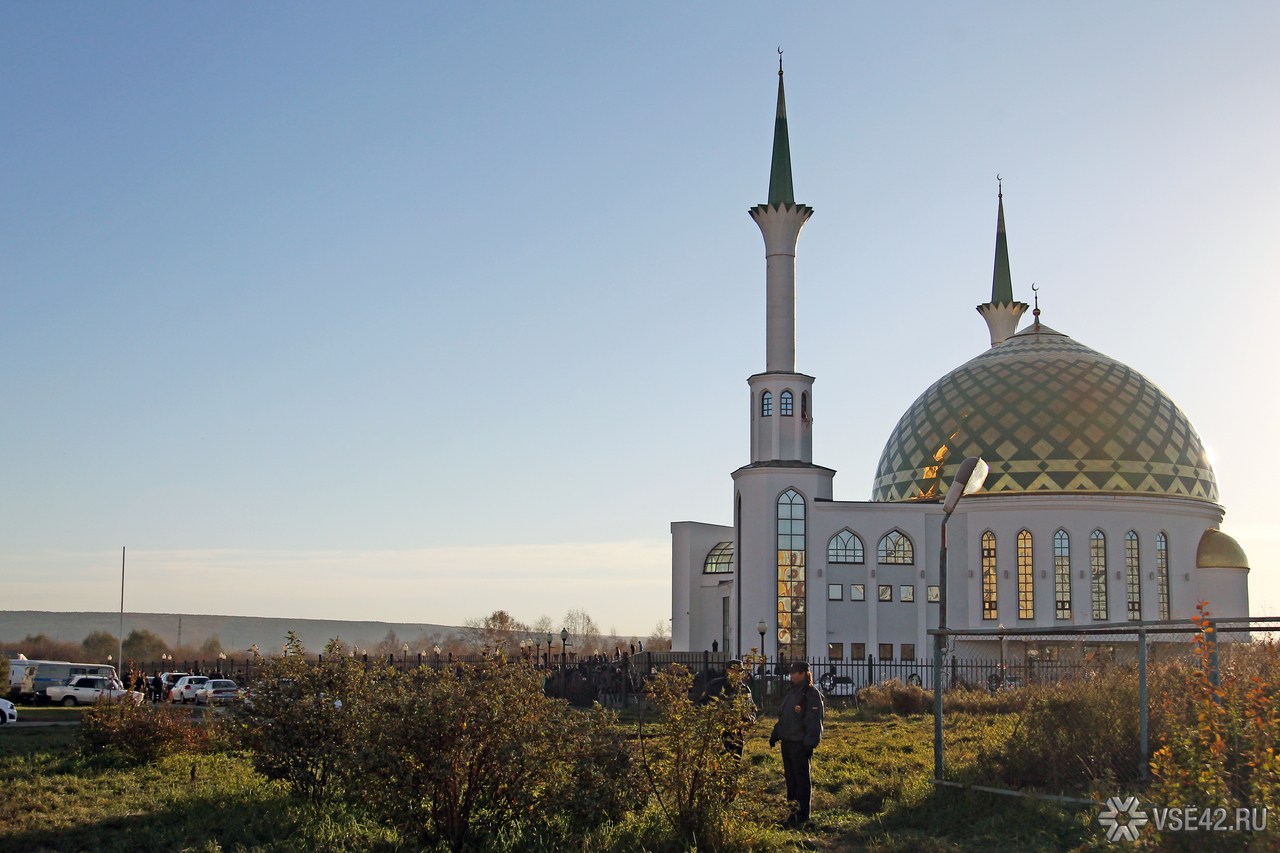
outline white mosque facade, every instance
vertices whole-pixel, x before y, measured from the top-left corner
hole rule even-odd
[[[980,455],[991,467],[982,490],[962,500],[948,524],[948,622],[953,628],[1041,628],[1192,617],[1201,600],[1219,617],[1248,616],[1248,561],[1240,547],[1218,528],[1224,516],[1212,468],[1198,434],[1178,406],[1145,376],[1034,319],[1015,332],[1028,306],[1013,298],[1000,198],[992,300],[978,307],[991,332],[991,348],[935,381],[905,412],[885,444],[868,502],[833,499],[834,470],[813,463],[814,378],[795,370],[795,254],[798,237],[813,209],[794,202],[783,87],[780,75],[769,201],[750,210],[764,237],[766,258],[766,370],[748,378],[751,397],[750,462],[733,472],[732,524],[672,523],[672,638],[676,651],[716,650],[741,655],[762,643],[768,656],[894,661],[928,658],[928,629],[937,626],[942,499],[962,459]]]

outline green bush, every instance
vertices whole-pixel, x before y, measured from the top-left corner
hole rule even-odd
[[[193,725],[188,715],[181,711],[163,706],[138,705],[130,701],[113,702],[101,700],[83,713],[76,735],[78,751],[86,757],[111,763],[138,764],[149,763],[169,754],[199,751],[209,748],[211,739],[209,727]]]
[[[726,734],[746,740],[755,724],[746,689],[733,698],[718,698],[701,705],[690,700],[694,675],[678,665],[656,676],[649,684],[649,705],[657,711],[658,726],[646,728],[643,716],[639,725],[640,761],[654,808],[650,817],[662,816],[663,836],[647,835],[644,846],[679,850],[690,849],[717,851],[750,849],[760,826],[779,822],[787,813],[788,805],[778,797],[765,794],[758,785],[748,784],[748,769],[738,755],[726,749]]]

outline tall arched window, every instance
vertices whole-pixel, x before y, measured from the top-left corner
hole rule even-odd
[[[1128,620],[1141,620],[1141,581],[1139,547],[1139,538],[1135,531],[1131,530],[1125,534],[1126,586],[1127,612]]]
[[[998,619],[996,542],[996,538],[993,532],[987,531],[982,534],[981,541],[981,559],[982,607],[983,619],[992,620]]]
[[[829,540],[828,553],[828,562],[834,564],[864,564],[864,549],[862,540],[855,534],[848,530],[842,530]]]
[[[1091,586],[1092,602],[1092,618],[1096,621],[1107,621],[1108,616],[1107,569],[1106,546],[1106,537],[1102,531],[1095,529],[1090,537]]]
[[[1017,536],[1018,603],[1019,609],[1018,619],[1035,619],[1034,600],[1034,581],[1033,548],[1032,534],[1024,528]]]
[[[885,535],[879,542],[878,551],[878,562],[882,564],[891,564],[910,565],[914,564],[914,550],[910,539],[900,531],[894,530]]]
[[[1157,579],[1158,591],[1158,619],[1165,620],[1170,619],[1170,596],[1167,535],[1163,532],[1159,532],[1156,538]]]
[[[771,391],[765,390],[761,396],[761,417],[769,417],[772,415],[773,401],[773,397]]]
[[[809,405],[807,392],[802,392],[801,399],[801,416],[803,420],[808,420],[810,416],[809,411]]]
[[[784,390],[780,396],[780,415],[788,417],[793,415],[793,398],[792,393],[788,390]]]
[[[778,601],[778,656],[803,660],[806,656],[805,562],[805,503],[803,497],[792,488],[779,497],[777,505]]]
[[[1055,600],[1055,618],[1060,619],[1072,619],[1071,584],[1070,539],[1066,531],[1060,528],[1054,535],[1054,578]]]

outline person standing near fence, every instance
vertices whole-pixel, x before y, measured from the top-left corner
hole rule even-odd
[[[777,721],[770,736],[770,748],[780,742],[788,800],[792,803],[792,813],[786,822],[786,826],[799,827],[809,822],[812,795],[811,758],[822,737],[823,729],[824,703],[822,695],[815,685],[808,664],[798,660],[790,666],[791,685],[782,698]]]
[[[739,726],[722,732],[722,742],[726,752],[741,758],[743,754],[746,732],[756,720],[755,706],[746,683],[741,661],[735,659],[728,661],[724,675],[711,680],[699,700],[699,705],[705,705],[714,700],[736,702],[740,695],[746,700]]]

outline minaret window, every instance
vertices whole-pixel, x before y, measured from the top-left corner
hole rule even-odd
[[[766,390],[763,393],[761,397],[761,417],[769,417],[772,415],[773,403],[773,397],[771,392]]]
[[[1156,538],[1156,552],[1159,619],[1164,620],[1170,619],[1170,595],[1167,535],[1163,532],[1159,532]]]
[[[905,534],[895,530],[888,533],[881,539],[878,548],[878,562],[882,564],[895,564],[910,565],[914,564],[914,550],[911,541]]]
[[[1107,583],[1106,538],[1104,533],[1099,530],[1094,530],[1090,538],[1091,585],[1092,605],[1092,618],[1096,621],[1108,621],[1108,598]]]
[[[996,538],[993,532],[987,531],[982,534],[981,541],[981,578],[983,611],[983,619],[994,620],[998,618],[996,543]]]
[[[801,415],[802,419],[807,421],[809,418],[809,408],[807,392],[802,392],[801,399]]]
[[[793,415],[793,397],[790,391],[785,390],[780,394],[779,407],[781,416],[788,417]]]
[[[864,548],[862,540],[851,531],[843,530],[838,533],[830,540],[828,548],[828,562],[832,564],[864,564]]]
[[[1129,620],[1141,620],[1141,581],[1139,547],[1139,538],[1135,531],[1130,530],[1125,536],[1126,584],[1127,613]]]
[[[805,515],[805,502],[803,497],[793,489],[789,489],[779,497],[777,505],[778,653],[779,657],[806,659],[805,561],[806,548]]]
[[[1071,588],[1070,537],[1065,530],[1059,529],[1054,536],[1054,578],[1055,600],[1055,618],[1060,619],[1072,619]]]
[[[1019,619],[1035,619],[1034,602],[1034,582],[1033,543],[1032,534],[1024,529],[1017,536],[1017,558]]]

